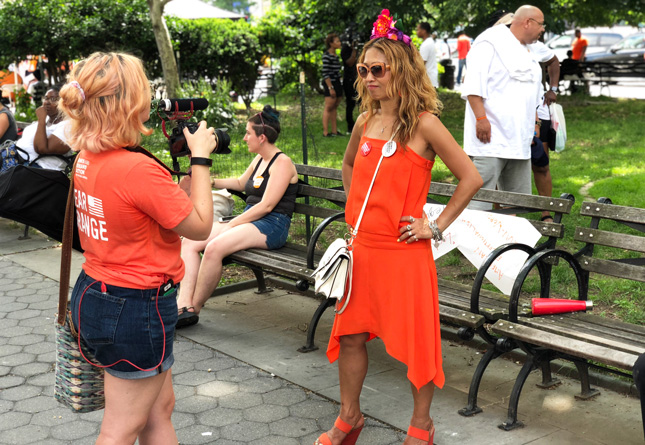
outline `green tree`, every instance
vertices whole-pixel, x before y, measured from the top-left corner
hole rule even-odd
[[[369,38],[375,20],[384,7],[367,0],[283,0],[270,11],[258,24],[258,34],[262,47],[270,51],[274,57],[280,58],[280,76],[283,82],[296,82],[299,71],[304,70],[307,84],[317,91],[321,91],[320,82],[321,63],[325,37],[329,33],[334,32],[340,35],[349,25],[354,25],[361,43]],[[387,6],[392,13],[396,13],[399,19],[396,26],[407,34],[414,34],[419,18],[428,14],[422,3],[397,0],[392,0]]]
[[[168,25],[175,44],[175,48],[180,51],[180,68],[183,78],[194,79],[201,77],[206,77],[212,81],[222,77],[230,81],[234,90],[243,98],[245,105],[249,108],[251,103],[253,91],[259,74],[263,52],[254,28],[249,23],[240,20],[234,21],[223,19],[202,19],[192,20],[168,19]]]
[[[61,82],[70,61],[86,56],[95,51],[127,51],[144,58],[148,63],[148,69],[154,73],[159,70],[158,59],[151,27],[148,8],[144,0],[68,0],[64,2],[53,0],[6,0],[0,4],[0,46],[2,50],[0,61],[5,64],[24,58],[28,55],[43,54],[47,59],[46,67],[52,82]]]

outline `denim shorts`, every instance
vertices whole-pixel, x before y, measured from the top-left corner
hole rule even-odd
[[[290,226],[291,218],[283,213],[272,212],[258,220],[250,222],[257,227],[261,233],[267,237],[266,243],[269,250],[273,249],[277,249],[281,247],[285,244]],[[247,205],[244,211],[248,211],[252,206]]]
[[[72,319],[84,343],[94,355],[98,362],[105,366],[111,365],[104,370],[115,377],[126,379],[140,379],[154,376],[169,369],[174,362],[173,349],[173,342],[178,313],[176,299],[178,286],[174,286],[163,295],[157,298],[158,289],[133,289],[103,284],[82,271],[73,290],[71,301]],[[80,305],[80,320],[79,324],[79,301]]]

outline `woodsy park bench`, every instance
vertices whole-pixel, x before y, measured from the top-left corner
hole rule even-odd
[[[336,169],[297,164],[296,168],[300,178],[297,201],[289,240],[284,247],[274,250],[250,249],[237,252],[226,258],[225,264],[236,263],[250,268],[256,276],[257,293],[270,292],[266,285],[265,273],[295,281],[295,289],[305,293],[314,283],[312,273],[326,246],[331,241],[346,232],[343,211],[346,199],[342,186],[341,170]],[[496,341],[486,330],[484,325],[508,318],[508,297],[498,293],[480,289],[484,278],[481,272],[472,287],[439,278],[440,320],[457,328],[460,338],[470,340],[477,333],[493,346]],[[556,248],[556,241],[564,236],[564,227],[561,221],[563,215],[569,214],[573,205],[573,197],[568,195],[558,198],[554,198],[490,190],[480,190],[474,199],[504,206],[498,213],[521,214],[531,213],[539,215],[546,210],[553,214],[554,222],[531,221],[532,225],[539,231],[545,241],[534,249],[523,245],[519,248],[532,254],[538,251]],[[336,302],[332,299],[324,299],[316,310],[308,326],[307,343],[298,351],[307,352],[318,349],[314,341],[316,328],[324,311]],[[430,189],[429,202],[449,198],[455,190],[455,185],[433,182]],[[306,235],[299,243],[293,228],[299,224],[298,219],[305,219]],[[248,287],[249,282],[220,287],[213,295],[219,295],[232,291],[231,286]],[[314,228],[312,222],[316,219],[324,219]],[[548,270],[548,264],[542,268]]]
[[[492,327],[492,331],[501,337],[496,342],[506,351],[518,348],[527,353],[527,358],[518,375],[510,396],[507,419],[499,428],[510,430],[523,425],[517,418],[518,404],[522,388],[530,372],[539,367],[542,371],[542,382],[537,385],[546,389],[555,386],[560,382],[551,376],[550,362],[555,359],[565,359],[574,363],[578,371],[581,387],[580,399],[588,399],[600,393],[589,385],[588,367],[611,367],[616,374],[629,375],[614,369],[631,371],[639,355],[645,353],[645,326],[631,324],[583,312],[531,317],[526,313],[519,313],[520,305],[519,300],[523,283],[531,269],[549,260],[558,260],[573,270],[578,286],[571,298],[587,300],[591,273],[637,282],[645,282],[645,209],[613,205],[609,199],[601,198],[596,202],[583,202],[579,215],[591,218],[589,227],[576,227],[573,239],[586,245],[574,254],[558,249],[546,249],[529,258],[517,276],[510,299],[508,320],[500,319]],[[593,256],[600,249],[604,249],[612,259],[603,259]],[[543,281],[542,288],[547,288],[547,294],[540,297],[548,297],[548,287]],[[624,225],[631,229],[616,230]]]

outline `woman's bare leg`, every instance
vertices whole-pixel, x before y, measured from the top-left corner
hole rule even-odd
[[[411,387],[414,403],[413,413],[411,418],[410,425],[423,430],[428,431],[432,434],[433,423],[430,414],[430,409],[434,393],[435,386],[433,382],[430,382],[422,387],[417,391],[416,387],[411,383]],[[428,443],[418,439],[412,438],[408,436],[404,442],[404,445],[425,445]]]
[[[159,403],[165,403],[165,406],[155,407],[155,425],[148,428],[145,435],[157,437],[157,429],[164,431],[169,440],[155,443],[166,444],[177,444],[177,439],[169,417],[164,422],[162,413],[172,412],[174,405],[174,395],[169,397],[167,388],[163,389],[170,376],[170,370],[152,377],[135,380],[127,380],[118,378],[106,373],[105,378],[105,394],[106,404],[103,419],[99,436],[96,442],[97,445],[120,445],[133,444],[137,438],[148,426],[149,418],[154,406],[159,399]],[[163,397],[158,399],[163,391]]]
[[[197,314],[216,288],[221,278],[223,266],[222,262],[225,257],[235,252],[250,248],[267,248],[266,243],[266,235],[262,234],[257,227],[250,223],[246,223],[232,228],[220,234],[208,242],[203,255],[192,297],[192,305]]]
[[[363,384],[368,368],[368,358],[367,354],[366,343],[369,337],[367,333],[347,335],[340,337],[340,349],[338,362],[341,404],[340,415],[342,420],[355,427],[360,427],[363,421],[360,406],[360,396]],[[347,435],[334,426],[326,433],[334,445],[339,444]]]
[[[202,260],[200,252],[204,250],[209,242],[217,236],[223,229],[224,223],[214,222],[212,231],[207,240],[200,241],[196,241],[185,238],[182,240],[181,251],[181,256],[185,266],[185,274],[180,286],[178,300],[178,308],[189,307],[193,306],[193,296]]]

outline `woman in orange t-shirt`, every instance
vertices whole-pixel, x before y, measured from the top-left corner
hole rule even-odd
[[[72,319],[81,339],[105,370],[105,410],[97,444],[113,443],[176,444],[177,439],[171,419],[175,401],[170,369],[174,360],[172,349],[177,312],[177,284],[183,279],[184,267],[180,255],[180,235],[201,240],[208,236],[212,222],[212,201],[208,166],[212,161],[208,156],[216,146],[214,131],[202,122],[194,134],[184,131],[192,155],[193,177],[190,199],[173,181],[167,170],[136,149],[143,134],[152,133],[144,125],[150,114],[150,88],[140,59],[121,53],[94,53],[74,67],[67,84],[61,89],[59,107],[72,122],[67,143],[79,152],[74,175],[74,196],[79,234],[86,261],[74,288],[71,301]]]
[[[434,428],[429,412],[435,386],[442,387],[445,379],[442,368],[438,304],[437,277],[429,241],[439,241],[443,231],[458,217],[482,183],[476,168],[437,117],[441,106],[426,74],[422,58],[407,36],[392,26],[389,10],[383,10],[376,23],[370,41],[366,43],[357,66],[360,78],[357,87],[363,111],[354,128],[343,161],[342,174],[345,191],[349,193],[344,217],[350,226],[355,226],[377,166],[383,156],[358,232],[353,241],[354,257],[351,298],[345,310],[336,315],[327,352],[330,361],[338,360],[341,408],[333,428],[321,436],[316,443],[325,445],[354,444],[364,424],[360,408],[360,395],[368,364],[366,342],[379,336],[390,355],[407,365],[414,403],[406,445],[432,443]],[[428,221],[423,211],[430,185],[432,165],[438,155],[460,183],[447,205],[436,220]]]

